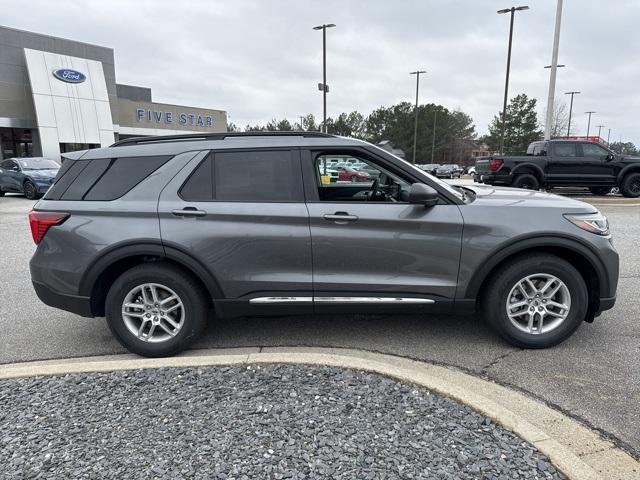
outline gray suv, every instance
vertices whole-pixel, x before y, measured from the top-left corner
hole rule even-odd
[[[167,356],[185,349],[202,333],[209,318],[274,315],[340,313],[470,313],[481,309],[489,325],[513,345],[534,348],[553,346],[569,337],[583,321],[589,322],[614,305],[618,275],[618,256],[612,244],[607,219],[587,203],[539,192],[488,186],[452,187],[382,149],[362,141],[309,132],[261,132],[126,139],[109,147],[68,154],[51,188],[28,216],[37,249],[30,263],[33,285],[42,302],[87,317],[106,317],[113,334],[131,351],[146,356]],[[329,160],[338,156],[366,164],[378,173],[367,182],[334,182],[322,173]]]

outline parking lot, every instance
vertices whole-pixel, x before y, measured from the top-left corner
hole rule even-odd
[[[315,318],[286,317],[278,318],[247,318],[210,325],[206,335],[197,347],[287,346],[324,346],[358,348],[426,360],[456,367],[520,389],[540,398],[614,437],[636,455],[640,454],[640,417],[636,408],[640,401],[640,337],[637,326],[640,310],[636,298],[640,285],[640,251],[636,248],[640,233],[640,207],[613,204],[599,207],[610,219],[615,244],[622,258],[617,307],[606,312],[592,324],[585,324],[565,343],[552,349],[535,351],[512,348],[488,330],[478,317],[352,316],[331,316]],[[47,307],[38,300],[30,285],[28,261],[34,249],[25,216],[33,203],[22,197],[10,195],[0,199],[0,243],[2,250],[0,261],[0,328],[3,333],[0,348],[0,363],[124,352],[112,337],[104,321],[86,319]],[[613,203],[609,198],[602,203]]]

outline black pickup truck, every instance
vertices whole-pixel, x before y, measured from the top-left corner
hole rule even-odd
[[[568,140],[533,141],[529,146],[526,155],[522,156],[497,155],[477,158],[474,181],[481,183],[537,190],[541,188],[566,187],[576,186],[589,188],[592,193],[599,195],[606,194],[614,187],[618,187],[625,197],[640,197],[640,158],[616,154],[604,146],[595,142]]]

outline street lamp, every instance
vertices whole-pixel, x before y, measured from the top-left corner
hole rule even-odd
[[[601,132],[603,127],[605,127],[605,125],[599,125],[595,126],[599,129],[598,132],[598,136],[600,140],[601,138]]]
[[[511,13],[510,22],[510,27],[508,48],[508,52],[506,72],[505,87],[503,107],[502,118],[502,122],[500,142],[500,154],[504,153],[504,137],[506,121],[506,114],[508,91],[509,78],[511,57],[514,16],[516,11],[528,10],[529,6],[521,6],[517,7],[512,7],[508,9],[503,9],[496,12],[499,14]]]
[[[579,94],[582,92],[576,91],[572,91],[570,92],[565,92],[565,94],[570,95],[571,95],[570,108],[568,123],[567,132],[567,137],[571,136],[570,135],[571,118],[572,114],[572,109],[574,97],[575,94]]]
[[[589,136],[590,128],[591,115],[598,112],[592,111],[586,111],[588,112],[584,112],[589,115],[588,119],[587,136],[586,134],[587,138]]]
[[[313,30],[322,30],[323,34],[323,82],[320,84],[318,84],[318,88],[323,92],[323,128],[325,133],[327,133],[326,118],[326,95],[329,90],[329,88],[326,82],[326,29],[331,28],[337,26],[334,24],[325,24],[313,27]]]
[[[413,164],[415,164],[416,160],[417,131],[418,119],[418,101],[419,83],[420,75],[427,72],[423,70],[418,70],[410,73],[410,75],[416,75],[416,94],[415,107],[414,130],[413,155]]]
[[[434,162],[435,141],[436,130],[437,110],[434,109],[434,116],[433,129],[432,138],[431,159],[431,164],[435,163]]]

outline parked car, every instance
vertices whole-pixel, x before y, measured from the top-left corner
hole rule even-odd
[[[366,172],[357,170],[351,167],[338,167],[338,181],[363,182],[370,182],[372,177]]]
[[[456,165],[452,164],[440,165],[436,170],[436,176],[439,178],[447,178],[451,179],[456,178],[461,178],[461,169]]]
[[[432,175],[436,175],[437,168],[441,166],[438,164],[422,164],[424,165],[419,165],[419,168]]]
[[[640,157],[616,154],[603,145],[594,142],[565,140],[535,141],[529,145],[526,155],[521,156],[499,155],[479,158],[476,162],[476,173],[473,179],[477,182],[494,185],[504,185],[533,190],[543,188],[550,189],[554,187],[588,187],[593,194],[602,195],[609,193],[614,188],[619,188],[624,197],[640,197]]]
[[[44,303],[87,317],[105,317],[114,336],[132,352],[149,356],[171,355],[188,347],[202,332],[212,311],[214,319],[256,315],[344,313],[461,313],[481,310],[488,324],[515,346],[533,348],[549,347],[565,340],[585,321],[589,322],[614,305],[618,278],[618,255],[612,243],[607,220],[593,205],[551,194],[479,185],[455,187],[366,142],[318,133],[250,132],[124,139],[110,147],[69,153],[52,186],[28,215],[36,250],[29,264],[36,293]],[[321,183],[320,160],[325,153],[354,155],[384,171],[374,183]]]
[[[381,172],[376,168],[370,165],[366,164],[362,164],[362,165],[358,167],[354,167],[359,171],[368,174],[370,178],[366,181],[370,181],[373,179],[378,178]]]
[[[49,188],[60,167],[58,163],[52,160],[41,157],[23,157],[19,158],[11,158],[0,162],[0,198],[7,193],[19,193],[24,194],[26,198],[33,200],[41,197]]]

